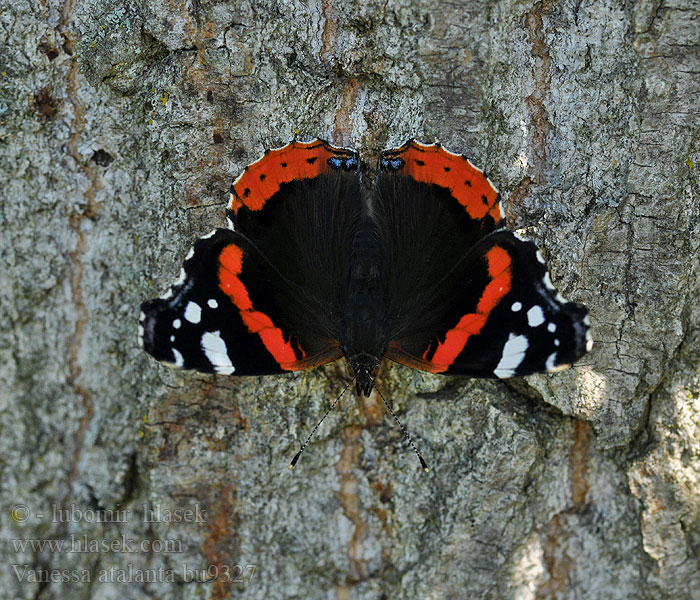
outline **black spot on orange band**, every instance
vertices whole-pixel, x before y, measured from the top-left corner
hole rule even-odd
[[[463,156],[450,153],[438,145],[426,145],[411,141],[403,146],[383,153],[382,158],[387,165],[400,158],[406,163],[400,167],[401,172],[417,181],[447,188],[472,218],[479,220],[489,215],[497,222],[502,220],[498,193],[493,187],[486,176]]]
[[[293,142],[282,148],[268,151],[264,157],[250,165],[238,179],[234,181],[230,209],[236,212],[243,206],[251,210],[260,210],[265,204],[280,188],[283,183],[314,178],[329,171],[332,167],[328,161],[332,158],[340,159],[343,165],[357,165],[357,156],[354,151],[335,147],[322,140],[315,140],[311,142]]]

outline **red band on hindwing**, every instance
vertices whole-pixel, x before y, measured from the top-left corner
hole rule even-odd
[[[356,155],[353,151],[335,147],[321,140],[315,140],[311,142],[293,142],[282,148],[270,151],[257,161],[248,166],[244,172],[233,184],[229,209],[236,212],[243,206],[254,211],[261,210],[267,201],[278,192],[282,184],[316,177],[331,170],[327,160],[334,157],[345,158]]]
[[[511,289],[512,284],[511,265],[511,257],[505,249],[499,246],[495,246],[486,253],[488,265],[488,273],[491,280],[485,288],[478,302],[475,313],[469,313],[463,316],[455,327],[448,331],[443,342],[439,341],[431,359],[426,358],[433,347],[433,344],[424,352],[423,359],[430,363],[433,372],[442,372],[448,369],[463,350],[471,335],[479,335],[493,310]]]
[[[437,185],[448,189],[453,196],[473,219],[479,220],[488,215],[498,224],[503,218],[499,195],[482,171],[477,168],[464,156],[451,153],[438,145],[426,145],[411,141],[401,147],[387,151],[382,155],[391,158],[401,158],[405,163],[401,169],[401,173],[423,183]]]
[[[282,330],[274,324],[268,315],[254,309],[247,289],[240,278],[244,254],[243,250],[234,244],[230,244],[223,249],[219,257],[220,264],[218,274],[220,288],[232,301],[239,310],[243,322],[249,331],[258,335],[268,351],[279,364],[282,369],[289,370],[295,370],[299,361],[290,342],[285,340]],[[302,360],[306,357],[305,353],[300,349],[303,355]]]

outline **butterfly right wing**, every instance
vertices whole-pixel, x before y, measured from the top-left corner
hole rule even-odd
[[[381,232],[384,266],[383,291],[390,341],[385,357],[408,366],[432,372],[479,377],[506,377],[558,370],[580,358],[592,345],[586,308],[582,305],[565,301],[553,286],[542,257],[534,244],[505,229],[498,194],[485,175],[462,156],[451,153],[436,144],[426,145],[412,141],[381,155],[373,202],[373,217]]]
[[[453,266],[456,277],[446,279],[435,292],[445,299],[440,305],[444,321],[432,329],[422,327],[391,340],[386,356],[392,360],[419,369],[446,374],[505,378],[541,372],[553,372],[569,366],[592,348],[588,310],[581,304],[566,301],[553,285],[543,259],[534,243],[520,238],[513,232],[503,229],[494,232],[482,239]]]

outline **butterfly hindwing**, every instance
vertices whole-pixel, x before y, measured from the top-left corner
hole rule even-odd
[[[218,229],[196,242],[189,258],[185,261],[180,279],[165,297],[148,301],[142,305],[141,338],[145,349],[157,359],[181,368],[226,374],[253,375],[271,374],[308,368],[334,360],[341,356],[337,342],[309,324],[295,328],[297,320],[289,317],[299,303],[298,292],[293,284],[285,279],[249,241],[239,233],[224,229]]]
[[[446,190],[461,209],[484,233],[501,227],[504,217],[500,202],[500,196],[484,173],[476,167],[463,155],[450,152],[438,144],[423,144],[410,139],[403,146],[384,151],[379,160],[380,173],[379,178],[381,186],[382,173],[388,180],[393,174],[409,178],[416,183],[428,186],[435,186]]]
[[[446,305],[450,300],[453,287],[461,275],[454,270],[458,260],[484,237],[495,230],[502,222],[499,197],[485,176],[464,157],[450,153],[438,146],[409,142],[402,147],[382,153],[371,205],[371,214],[378,227],[382,248],[383,270],[381,296],[386,308],[386,318],[392,341],[408,334],[420,337],[435,333],[446,326]],[[480,282],[475,281],[473,288],[466,291],[478,301]]]
[[[309,142],[292,142],[281,148],[266,151],[263,157],[248,166],[232,185],[229,209],[237,216],[253,213],[259,213],[288,184],[306,180],[312,180],[332,172],[356,172],[359,165],[358,153],[353,150],[336,147],[323,140],[316,139]]]
[[[362,207],[359,174],[359,158],[356,152],[332,146],[320,139],[305,143],[293,142],[280,149],[267,152],[263,158],[249,166],[232,186],[231,203],[228,213],[237,231],[250,240],[281,274],[296,285],[297,295],[288,302],[289,308],[296,301],[289,317],[297,320],[301,328],[309,321],[332,337],[338,338],[341,307],[346,297],[349,278],[351,243],[361,217]]]

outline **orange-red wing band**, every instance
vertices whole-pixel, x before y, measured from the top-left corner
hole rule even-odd
[[[229,208],[235,212],[242,206],[255,211],[260,210],[273,195],[279,191],[281,184],[293,181],[314,178],[330,170],[328,159],[334,157],[343,158],[354,155],[352,151],[334,147],[320,139],[309,142],[293,142],[282,148],[268,151],[262,158],[248,166],[242,175],[234,182],[231,195],[231,202]]]
[[[393,158],[401,158],[405,163],[401,172],[420,182],[437,185],[449,189],[454,198],[462,205],[471,217],[478,220],[490,215],[497,224],[503,218],[499,195],[482,171],[475,167],[466,157],[448,152],[438,144],[426,145],[411,141],[401,147],[386,151],[385,156]]]
[[[491,280],[483,291],[476,308],[476,312],[467,314],[462,317],[456,326],[448,331],[443,342],[439,342],[433,355],[430,359],[426,358],[430,348],[425,352],[423,359],[429,362],[431,372],[442,372],[448,369],[463,350],[470,337],[480,333],[493,310],[511,289],[512,282],[511,265],[511,257],[505,249],[499,246],[495,246],[486,253],[489,276]]]
[[[299,370],[299,361],[290,342],[285,340],[282,330],[275,325],[268,315],[254,309],[248,291],[240,278],[244,254],[243,250],[234,244],[230,244],[224,248],[219,257],[220,266],[218,274],[220,288],[232,301],[239,310],[243,322],[249,331],[258,335],[268,351],[279,364],[282,369],[289,370]],[[301,362],[307,357],[304,353]]]

